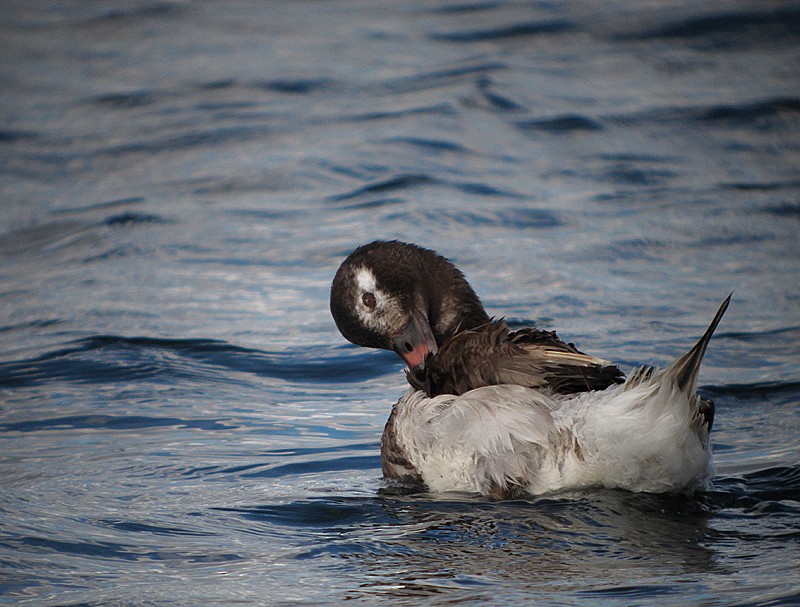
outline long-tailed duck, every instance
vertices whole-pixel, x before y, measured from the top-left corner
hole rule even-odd
[[[355,249],[340,266],[332,283],[330,306],[336,325],[347,340],[362,346],[394,350],[406,361],[411,388],[393,407],[382,438],[382,469],[386,479],[438,491],[470,491],[501,499],[561,490],[599,486],[649,492],[688,492],[706,487],[713,471],[709,436],[714,414],[714,404],[696,395],[697,375],[706,348],[729,303],[726,298],[701,340],[661,372],[645,365],[626,377],[612,362],[584,354],[552,332],[533,328],[511,331],[503,320],[492,320],[464,276],[451,262],[428,249],[395,241],[376,241]]]

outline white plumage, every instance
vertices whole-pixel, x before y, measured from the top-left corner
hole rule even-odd
[[[689,491],[705,487],[713,471],[707,430],[690,399],[672,382],[661,377],[634,385],[615,386],[603,391],[583,393],[572,397],[553,396],[521,386],[502,385],[477,388],[459,396],[445,394],[430,398],[420,391],[410,391],[395,405],[394,432],[406,455],[430,491],[466,491],[498,496],[507,495],[509,486],[529,494],[596,486],[651,492]]]

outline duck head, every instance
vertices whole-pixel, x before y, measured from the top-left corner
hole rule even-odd
[[[338,329],[347,340],[361,346],[395,351],[406,363],[411,373],[422,373],[427,355],[435,354],[444,342],[458,332],[475,327],[490,320],[479,299],[463,275],[450,261],[428,249],[396,241],[376,241],[357,248],[343,262],[336,273],[331,288],[330,309]]]

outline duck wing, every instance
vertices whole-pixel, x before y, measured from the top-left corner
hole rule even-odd
[[[624,382],[624,375],[615,365],[602,359],[583,354],[572,345],[564,342],[553,332],[532,328],[511,332],[503,320],[497,320],[457,334],[443,345],[438,353],[429,357],[425,364],[424,377],[408,374],[412,386],[432,396],[443,394],[461,394],[482,386],[508,384],[538,389],[546,389],[554,393],[567,394],[604,389],[611,385]]]

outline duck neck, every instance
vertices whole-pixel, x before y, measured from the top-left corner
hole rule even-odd
[[[459,332],[471,329],[486,323],[490,320],[479,298],[462,274],[448,262],[448,271],[430,273],[427,277],[427,309],[428,319],[437,342],[439,346]]]

